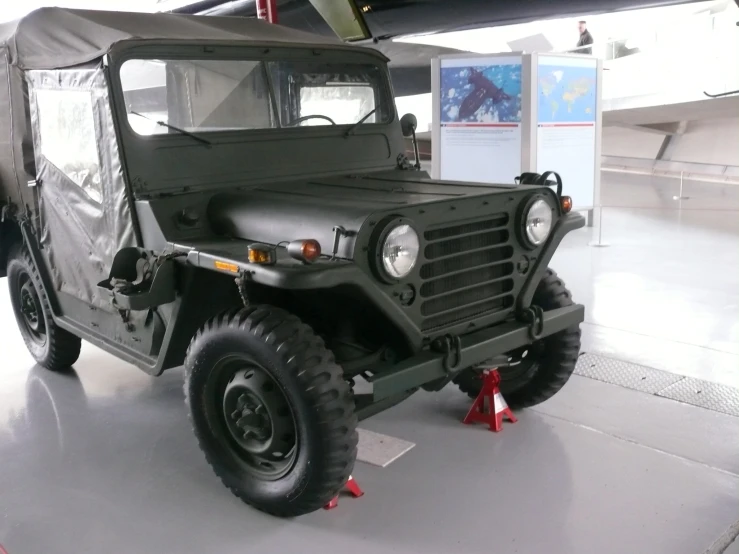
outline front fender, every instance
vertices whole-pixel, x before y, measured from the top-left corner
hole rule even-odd
[[[545,245],[535,263],[532,271],[529,272],[525,283],[517,300],[517,312],[520,313],[530,306],[535,292],[545,273],[554,254],[565,235],[570,232],[585,226],[586,220],[580,213],[570,213],[558,220],[553,229]]]
[[[407,341],[414,350],[419,350],[423,343],[423,336],[420,330],[404,311],[401,306],[379,288],[372,277],[368,275],[353,262],[341,259],[333,260],[323,259],[313,264],[304,264],[288,256],[284,249],[277,249],[277,262],[273,265],[262,265],[249,263],[247,256],[247,241],[225,240],[186,244],[171,244],[170,247],[176,252],[186,253],[188,263],[194,266],[231,275],[237,277],[243,275],[248,280],[258,284],[284,290],[312,290],[327,289],[343,286],[351,287],[370,299],[375,306],[404,334]]]

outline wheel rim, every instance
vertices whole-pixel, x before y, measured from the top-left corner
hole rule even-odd
[[[544,353],[544,343],[540,340],[533,344],[524,346],[508,353],[508,365],[498,369],[501,376],[501,380],[513,382],[523,379],[528,379],[535,372]]]
[[[281,478],[291,470],[297,456],[298,447],[296,422],[284,391],[264,367],[245,356],[232,356],[219,362],[214,370],[222,377],[220,390],[216,402],[220,404],[223,423],[228,436],[231,450],[251,473],[263,479],[274,480]]]
[[[19,309],[22,323],[28,335],[37,343],[43,345],[46,341],[46,334],[45,323],[39,297],[36,288],[28,275],[24,273],[19,280],[18,287]]]

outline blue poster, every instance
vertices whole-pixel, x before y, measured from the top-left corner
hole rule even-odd
[[[596,67],[545,65],[540,64],[538,70],[538,123],[568,123],[595,122],[596,114]]]
[[[440,75],[441,123],[461,122],[480,123],[517,123],[521,121],[521,86],[522,64],[517,64],[453,67],[441,68]]]

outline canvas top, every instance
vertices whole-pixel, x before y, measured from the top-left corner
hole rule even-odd
[[[195,16],[161,13],[144,13],[80,10],[49,7],[36,10],[14,22],[0,24],[0,48],[6,46],[10,53],[10,63],[25,69],[53,69],[78,65],[93,61],[105,55],[114,44],[122,41],[138,39],[245,42],[262,44],[287,43],[353,48],[336,39],[319,36],[252,18],[236,17]]]

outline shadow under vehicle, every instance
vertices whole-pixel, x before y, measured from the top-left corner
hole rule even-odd
[[[0,29],[0,275],[7,276],[14,313],[30,353],[45,368],[60,371],[76,363],[82,338],[154,375],[184,364],[186,400],[196,437],[214,471],[237,496],[263,511],[282,516],[299,515],[322,507],[347,480],[356,458],[358,420],[396,404],[418,389],[438,390],[453,381],[474,397],[483,368],[501,364],[502,388],[513,408],[534,405],[554,395],[570,377],[578,355],[583,311],[547,264],[566,233],[584,225],[582,216],[568,213],[571,201],[539,178],[531,185],[479,185],[433,180],[407,161],[403,135],[414,135],[413,117],[397,118],[385,59],[380,53],[250,19],[81,11],[46,7]],[[353,394],[354,380],[361,377],[372,385],[368,394]]]

